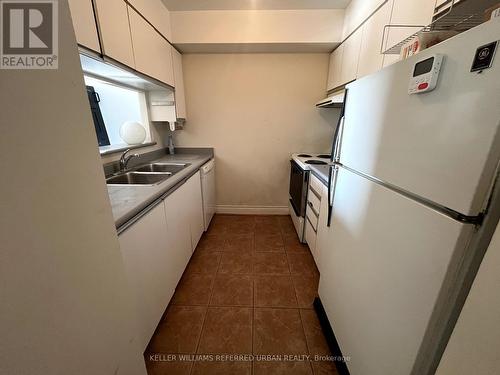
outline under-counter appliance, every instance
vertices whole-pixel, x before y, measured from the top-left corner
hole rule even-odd
[[[289,192],[289,211],[295,228],[300,241],[304,243],[305,241],[304,231],[305,227],[305,222],[306,204],[309,180],[310,165],[327,164],[332,156],[329,154],[305,153],[296,153],[292,155],[290,162],[291,166]]]
[[[207,231],[210,223],[215,213],[216,200],[215,181],[215,160],[211,159],[210,161],[203,165],[200,169],[201,176],[202,196],[203,203],[204,225],[205,231]]]
[[[319,295],[342,353],[351,358],[346,364],[351,375],[426,375],[434,373],[462,306],[499,216],[498,169],[500,153],[500,60],[493,61],[490,67],[479,72],[470,71],[476,55],[486,55],[481,49],[500,39],[500,19],[488,22],[348,85],[343,121],[337,135],[329,186],[329,204],[332,210],[331,225],[325,229],[328,246],[321,256],[322,270],[319,286]],[[443,60],[437,85],[433,91],[415,95],[408,94],[409,81],[414,78],[415,68],[420,62],[441,53]]]

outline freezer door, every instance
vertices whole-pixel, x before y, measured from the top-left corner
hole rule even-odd
[[[321,258],[322,268],[320,277],[319,294],[343,354],[351,357],[347,365],[351,375],[409,375],[416,357],[452,257],[459,257],[473,231],[473,226],[462,224],[357,175],[340,167],[334,197],[332,226],[326,231]]]
[[[492,67],[480,73],[469,71],[477,48],[500,38],[500,17],[468,31],[424,51],[402,62],[392,65],[373,75],[365,77],[349,85],[349,98],[346,109],[341,154],[341,163],[366,174],[388,182],[466,215],[477,215],[487,197],[491,179],[500,155],[500,145],[498,131],[500,120],[500,57],[498,53]],[[408,96],[408,85],[416,62],[436,53],[444,54],[444,60],[436,90],[427,93]]]

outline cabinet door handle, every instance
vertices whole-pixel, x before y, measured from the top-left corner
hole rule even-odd
[[[311,210],[316,217],[319,217],[319,214],[315,209],[312,203],[313,202],[308,201],[308,205],[311,209]]]

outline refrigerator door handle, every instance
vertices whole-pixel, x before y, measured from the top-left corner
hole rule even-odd
[[[345,115],[343,115],[340,120],[339,122],[338,129],[338,133],[336,141],[334,157],[333,161],[336,162],[340,162],[341,150],[342,139],[344,127],[345,119]]]
[[[333,208],[334,198],[338,172],[339,167],[336,165],[332,165],[330,168],[329,172],[328,195],[328,208],[327,223],[327,227],[330,227],[331,223]]]
[[[348,94],[348,89],[345,90],[344,101],[339,115],[339,119],[335,131],[333,140],[331,157],[331,161],[338,162],[340,161],[340,150],[343,130],[345,117],[345,110],[347,102]]]

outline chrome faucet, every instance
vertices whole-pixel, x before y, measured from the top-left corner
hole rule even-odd
[[[129,162],[132,158],[140,156],[138,154],[134,154],[127,156],[126,155],[127,153],[131,151],[130,147],[129,149],[125,150],[122,154],[119,161],[120,171],[125,171]]]

